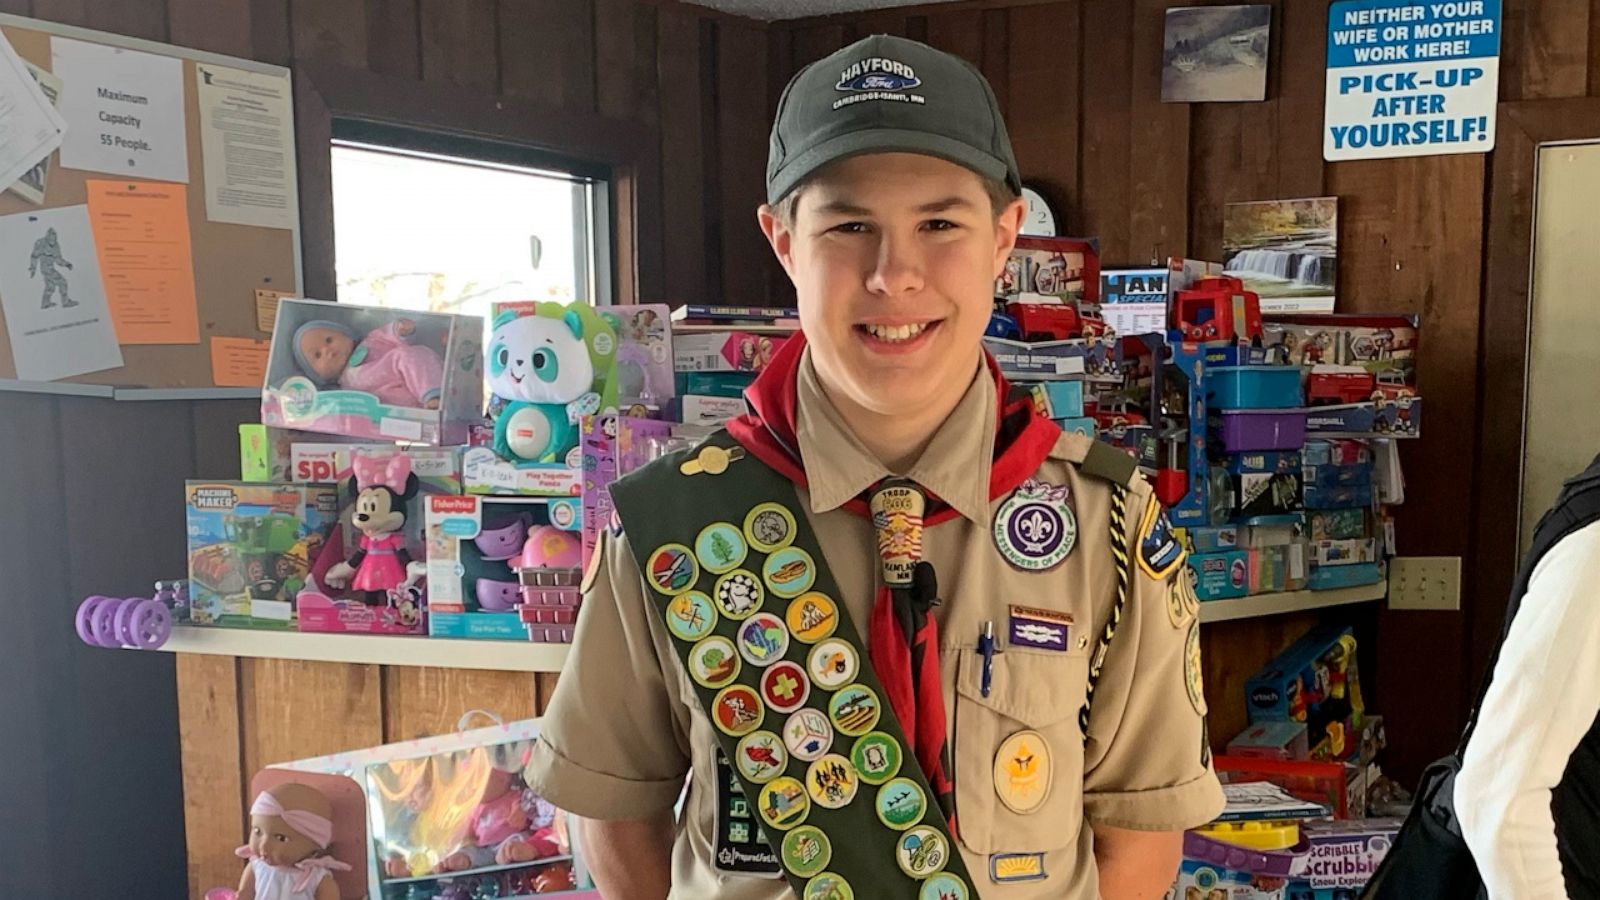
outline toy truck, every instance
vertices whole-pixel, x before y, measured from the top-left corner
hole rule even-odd
[[[1007,311],[1018,327],[1024,340],[1033,341],[1066,340],[1074,338],[1103,336],[1108,328],[1102,319],[1082,315],[1074,306],[1066,304],[1013,302],[1007,305]]]
[[[1174,303],[1174,327],[1184,341],[1201,342],[1262,343],[1263,333],[1259,295],[1245,289],[1240,279],[1226,276],[1202,278],[1191,287],[1176,293]]]

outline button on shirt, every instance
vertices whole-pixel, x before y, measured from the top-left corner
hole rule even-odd
[[[1078,524],[1077,545],[1059,565],[1039,573],[1012,568],[997,550],[992,518],[1005,498],[987,498],[997,413],[994,385],[984,368],[910,470],[902,473],[955,509],[960,516],[925,531],[922,551],[938,572],[940,653],[962,854],[983,898],[1072,900],[1098,896],[1091,824],[1150,831],[1178,831],[1211,821],[1224,803],[1204,749],[1203,716],[1190,694],[1185,651],[1194,605],[1168,603],[1187,583],[1180,574],[1157,580],[1133,566],[1128,602],[1095,695],[1087,744],[1078,726],[1091,656],[1114,602],[1117,582],[1110,535],[1112,485],[1078,470],[1092,441],[1064,434],[1035,477],[1065,487]],[[625,536],[605,536],[591,572],[571,654],[551,703],[527,776],[537,792],[576,815],[597,819],[643,818],[672,808],[692,773],[675,843],[672,898],[791,899],[786,880],[721,872],[714,857],[716,732],[701,707]],[[849,613],[864,639],[879,576],[873,527],[841,507],[890,473],[852,433],[824,395],[808,356],[798,371],[798,444],[810,488],[797,491]],[[1000,800],[995,783],[995,756],[1008,737],[1025,730],[1037,731],[1048,746],[1053,765],[1051,788],[1037,810],[1020,815]],[[1006,643],[1011,606],[1042,608],[1072,618],[1066,650],[1041,650]],[[1045,879],[1003,883],[991,881],[990,856],[1009,853],[1042,854]],[[1127,485],[1127,541],[1136,555],[1140,525],[1154,501],[1147,483],[1136,474]],[[977,636],[991,621],[999,643],[985,697]]]

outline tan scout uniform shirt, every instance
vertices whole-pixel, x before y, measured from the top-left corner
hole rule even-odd
[[[1068,488],[1078,524],[1077,545],[1060,565],[1044,572],[1025,572],[1007,565],[996,548],[991,519],[1001,502],[986,498],[996,419],[994,386],[984,370],[907,475],[949,503],[961,516],[924,531],[924,557],[936,567],[943,602],[937,609],[961,848],[977,889],[983,898],[1071,900],[1098,896],[1090,824],[1154,831],[1178,831],[1210,821],[1223,808],[1220,787],[1202,751],[1203,721],[1187,688],[1185,652],[1194,604],[1168,609],[1173,581],[1157,582],[1134,565],[1129,600],[1095,696],[1087,748],[1078,725],[1091,655],[1114,601],[1116,582],[1109,537],[1111,485],[1077,470],[1092,442],[1079,435],[1063,435],[1036,477]],[[573,652],[558,683],[528,775],[531,786],[560,808],[594,819],[639,818],[669,809],[679,797],[686,771],[693,776],[674,848],[672,898],[766,900],[794,897],[785,880],[718,872],[714,856],[716,732],[701,707],[625,538],[607,537],[578,621]],[[798,438],[811,489],[799,491],[847,609],[864,638],[879,576],[871,523],[839,507],[890,473],[856,439],[821,392],[808,356],[798,379]],[[995,754],[1008,735],[1034,728],[1049,742],[1054,782],[1042,807],[1027,816],[1014,813],[996,796]],[[1069,651],[1062,652],[1007,646],[1009,606],[1039,607],[1072,615]],[[999,884],[990,881],[990,854],[1043,852],[1045,880]],[[993,621],[997,644],[990,696],[982,697],[976,640],[984,623]],[[1129,548],[1136,558],[1140,520],[1153,500],[1149,486],[1135,474],[1128,497]]]

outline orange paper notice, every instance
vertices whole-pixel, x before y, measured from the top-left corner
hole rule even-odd
[[[86,182],[90,217],[106,295],[120,344],[194,344],[199,342],[196,294],[185,185],[160,182],[90,180]]]
[[[211,342],[211,353],[214,385],[218,387],[238,387],[259,388],[263,386],[270,348],[270,341],[227,337],[212,337]]]

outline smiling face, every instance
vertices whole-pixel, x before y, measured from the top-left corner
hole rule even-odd
[[[249,845],[256,856],[273,866],[291,866],[310,856],[318,848],[312,841],[293,829],[278,816],[252,815]]]
[[[832,164],[801,188],[792,226],[764,207],[761,224],[796,287],[800,317],[818,375],[833,400],[884,416],[932,405],[948,408],[970,385],[993,304],[993,285],[1013,247],[1025,206],[1017,199],[997,214],[980,177],[964,167],[925,155],[889,153],[854,157]]]
[[[355,341],[347,334],[332,328],[308,328],[300,336],[299,352],[313,373],[324,382],[333,382],[343,372],[354,349]]]

